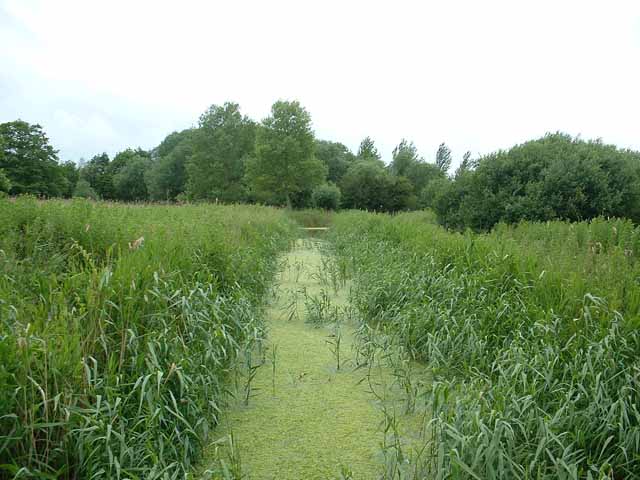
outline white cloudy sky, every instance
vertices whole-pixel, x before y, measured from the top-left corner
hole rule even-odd
[[[180,1],[0,0],[0,122],[19,119],[42,124],[63,159],[77,160],[106,150],[110,154],[130,146],[153,147],[168,133],[193,125],[209,104],[237,101],[246,115],[262,120],[276,99],[297,99],[311,112],[317,137],[340,141],[355,150],[363,136],[372,136],[388,162],[393,146],[403,137],[413,140],[424,157],[431,160],[440,141],[449,143],[457,159],[467,150],[480,155],[558,130],[640,150],[640,1],[540,0],[398,1]]]

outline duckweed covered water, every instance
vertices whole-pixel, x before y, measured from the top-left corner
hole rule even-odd
[[[274,295],[275,299],[268,311],[268,342],[264,353],[265,363],[259,367],[251,388],[252,394],[248,406],[244,404],[243,377],[239,381],[238,394],[216,434],[216,439],[232,432],[237,456],[241,464],[243,479],[316,479],[339,478],[371,479],[380,478],[384,469],[383,440],[383,416],[379,403],[369,389],[369,382],[365,381],[366,369],[355,369],[353,326],[343,317],[344,324],[341,328],[341,364],[338,372],[336,357],[327,341],[334,339],[335,325],[314,326],[305,322],[305,299],[321,298],[328,293],[331,305],[344,315],[348,294],[348,284],[334,290],[323,278],[323,260],[316,241],[299,241],[293,250],[286,256]],[[376,384],[392,385],[391,373],[385,369],[377,369]],[[202,469],[207,470],[220,454],[212,446],[209,464]]]

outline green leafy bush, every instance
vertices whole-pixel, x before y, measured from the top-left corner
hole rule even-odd
[[[9,179],[4,172],[0,168],[0,195],[7,195],[11,188],[11,183]]]
[[[74,190],[73,195],[74,197],[81,198],[96,200],[98,199],[98,196],[94,189],[90,186],[89,182],[81,178],[78,181]]]
[[[457,229],[489,230],[499,222],[516,223],[522,220],[544,221],[557,219],[573,221],[586,220],[600,216],[629,218],[635,221],[640,220],[640,153],[616,148],[598,141],[584,141],[558,132],[514,147],[508,151],[500,151],[480,159],[475,169],[462,172],[452,181],[441,187],[432,203],[443,225]]]
[[[312,203],[314,207],[326,210],[337,210],[340,206],[341,193],[339,188],[335,184],[329,183],[318,186],[314,189],[312,195]]]

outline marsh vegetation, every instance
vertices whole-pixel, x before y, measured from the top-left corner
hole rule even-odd
[[[123,205],[82,201],[42,201],[26,198],[1,200],[0,275],[1,437],[2,478],[302,478],[459,479],[553,478],[582,479],[638,478],[640,441],[638,316],[640,304],[639,230],[630,221],[597,219],[578,223],[551,222],[499,225],[487,234],[446,232],[427,211],[390,215],[351,211],[331,214],[299,210],[294,216],[269,207]],[[297,240],[301,226],[321,223],[330,227],[317,236]]]

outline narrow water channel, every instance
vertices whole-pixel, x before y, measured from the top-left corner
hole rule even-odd
[[[353,327],[346,314],[348,285],[331,282],[327,270],[327,257],[323,258],[315,240],[299,240],[283,261],[284,266],[278,277],[274,300],[268,311],[268,338],[262,366],[258,368],[251,384],[251,395],[247,405],[238,397],[225,414],[216,436],[233,433],[235,455],[242,469],[242,477],[253,480],[272,479],[380,479],[385,460],[382,451],[384,436],[384,417],[368,382],[363,380],[367,369],[355,369]],[[338,331],[334,323],[315,325],[309,323],[309,311],[316,312],[324,307],[333,312],[326,315],[338,315],[341,325]],[[390,372],[380,369],[376,383],[386,388],[393,380]],[[337,332],[339,333],[340,370],[336,350]]]

